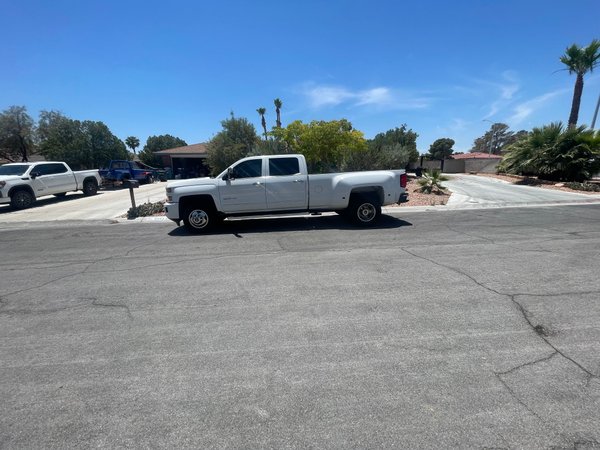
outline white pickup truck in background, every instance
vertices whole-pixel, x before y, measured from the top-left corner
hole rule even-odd
[[[316,212],[335,211],[347,217],[356,224],[366,226],[374,224],[380,218],[382,206],[400,202],[406,199],[406,175],[404,170],[389,170],[309,175],[304,155],[270,155],[245,158],[235,163],[215,178],[200,178],[169,182],[166,187],[167,199],[165,206],[166,216],[178,224],[183,220],[186,227],[193,232],[205,231],[227,216],[255,215],[300,212]]]
[[[37,198],[48,195],[65,196],[67,192],[81,190],[87,196],[96,194],[101,180],[98,170],[72,171],[65,162],[42,161],[44,162],[30,162],[3,164],[0,168],[0,203],[10,203],[14,209],[23,209],[31,206]]]

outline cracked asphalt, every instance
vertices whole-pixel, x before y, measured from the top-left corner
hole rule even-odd
[[[193,236],[169,223],[29,223],[0,228],[0,406],[0,448],[154,447],[235,448],[600,448],[600,284],[598,268],[600,253],[600,205],[511,209],[403,211],[396,217],[385,217],[378,229],[354,229],[335,216],[234,221],[210,236]]]

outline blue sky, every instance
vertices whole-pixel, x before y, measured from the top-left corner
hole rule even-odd
[[[529,129],[549,122],[568,119],[575,78],[562,69],[558,58],[571,43],[586,45],[600,35],[600,0],[413,1],[250,1],[234,0],[208,1],[81,1],[1,0],[0,55],[4,67],[0,72],[0,109],[23,104],[36,120],[40,110],[57,110],[74,119],[103,121],[121,139],[134,134],[144,143],[149,135],[172,134],[192,144],[207,141],[220,130],[220,123],[231,111],[252,121],[261,130],[256,108],[266,106],[269,127],[275,124],[274,97],[283,100],[282,122],[347,119],[368,138],[405,123],[419,134],[418,147],[424,154],[435,139],[449,137],[456,141],[455,151],[468,151],[474,139],[490,128],[490,122],[505,122],[514,130]],[[590,124],[600,89],[600,69],[586,79],[579,122]]]

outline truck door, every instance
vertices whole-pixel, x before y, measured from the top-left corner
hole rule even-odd
[[[66,166],[61,163],[44,163],[36,166],[31,172],[37,172],[38,175],[34,181],[34,188],[36,191],[36,196],[40,196],[66,192],[76,190],[76,184],[74,176],[70,174]]]
[[[268,160],[268,173],[266,179],[266,190],[267,206],[268,210],[295,210],[306,209],[308,205],[307,196],[308,189],[307,182],[307,176],[300,173],[299,161],[297,157],[289,156],[291,157],[270,157]]]
[[[232,167],[234,176],[230,179],[221,180],[219,184],[219,191],[220,199],[223,211],[227,213],[262,211],[266,211],[265,178],[263,175],[263,159],[252,159],[243,161]]]

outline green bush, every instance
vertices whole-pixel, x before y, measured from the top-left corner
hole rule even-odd
[[[155,203],[145,203],[140,205],[135,208],[130,208],[127,213],[127,219],[134,219],[138,217],[142,217],[151,216],[160,213],[164,211],[164,202],[157,202]]]
[[[586,191],[591,192],[600,192],[600,185],[591,183],[590,183],[567,182],[564,186],[574,190]]]

